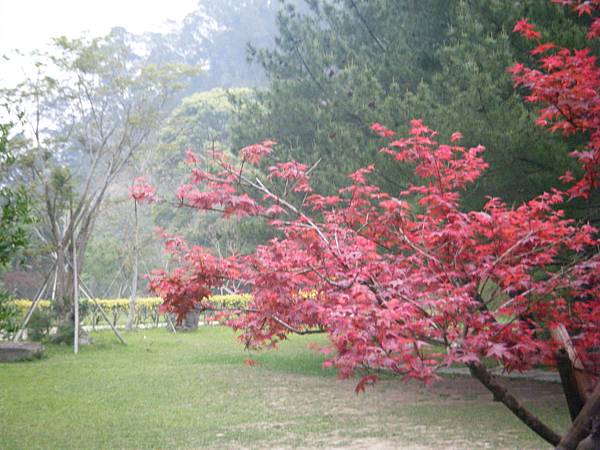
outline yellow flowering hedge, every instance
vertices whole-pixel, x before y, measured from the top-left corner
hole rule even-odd
[[[13,300],[12,302],[23,315],[27,312],[30,307],[32,302],[29,300]],[[45,309],[49,309],[51,304],[51,302],[47,300],[40,300],[38,303],[38,308],[43,310]]]
[[[214,295],[209,300],[218,308],[229,309],[242,308],[246,307],[251,302],[252,298],[250,294],[237,294],[233,295]],[[117,298],[115,299],[98,299],[97,302],[106,312],[114,316],[120,313],[127,313],[129,309],[129,298]],[[142,297],[137,299],[137,309],[142,313],[148,313],[152,310],[155,310],[162,303],[162,299],[158,297]],[[31,300],[14,300],[13,303],[24,316],[32,304]],[[41,310],[47,310],[51,308],[51,302],[47,300],[39,300],[37,308]],[[93,304],[86,299],[82,299],[81,304],[89,304],[93,308]]]

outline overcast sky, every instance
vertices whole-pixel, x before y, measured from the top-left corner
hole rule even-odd
[[[112,27],[121,26],[134,33],[141,33],[147,31],[163,31],[170,27],[164,24],[169,21],[180,21],[190,12],[194,10],[198,0],[21,0],[0,0],[0,56],[16,48],[26,53],[32,50],[43,47],[52,37],[64,35],[71,37],[79,36],[83,32],[88,32],[91,37],[106,34]],[[22,70],[20,65],[0,59],[0,83],[14,81]]]

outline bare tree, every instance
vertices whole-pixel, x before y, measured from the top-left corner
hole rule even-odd
[[[135,154],[139,154],[151,145],[167,102],[174,91],[182,86],[179,81],[191,72],[184,66],[168,65],[161,67],[143,64],[143,60],[133,52],[126,35],[114,33],[94,40],[57,38],[51,53],[37,54],[37,74],[12,89],[1,91],[7,108],[27,123],[30,133],[12,141],[18,148],[21,163],[15,177],[19,182],[27,184],[37,201],[38,217],[37,235],[47,246],[49,252],[56,263],[56,311],[64,324],[70,321],[72,293],[68,246],[75,245],[79,267],[84,265],[86,248],[100,211],[100,207],[114,181]]]

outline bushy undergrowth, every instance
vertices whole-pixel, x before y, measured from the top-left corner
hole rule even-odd
[[[0,292],[0,336],[5,335],[9,337],[17,330],[18,326],[18,310],[8,295],[4,292]]]

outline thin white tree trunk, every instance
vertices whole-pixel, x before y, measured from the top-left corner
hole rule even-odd
[[[79,320],[79,298],[78,271],[77,250],[76,241],[73,241],[72,246],[73,254],[72,252],[73,264],[73,291],[74,313],[74,352],[76,355],[79,351],[79,331],[80,327]]]
[[[129,311],[126,326],[126,330],[129,331],[133,329],[134,321],[136,312],[137,294],[138,268],[139,262],[138,223],[138,219],[137,200],[134,203],[134,249],[133,247],[134,258],[132,270],[131,291],[129,306]]]

